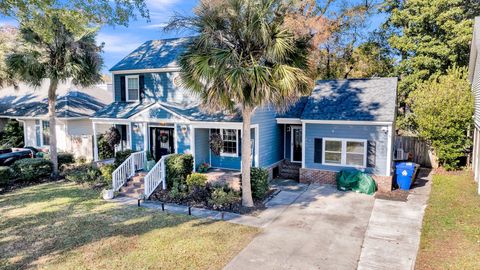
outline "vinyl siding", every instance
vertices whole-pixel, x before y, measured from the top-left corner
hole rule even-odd
[[[24,138],[25,146],[37,146],[36,143],[35,123],[35,120],[26,120],[24,121],[24,125],[25,133],[26,137]]]
[[[208,142],[209,138],[209,130],[207,129],[195,129],[195,160],[196,164],[195,165],[197,168],[200,164],[204,162],[209,163],[209,146]]]
[[[144,140],[145,136],[144,131],[144,127],[145,123],[132,123],[131,125],[132,131],[131,129],[132,139],[132,147],[131,145],[132,150],[137,151],[143,151],[144,149]]]
[[[191,151],[191,127],[188,125],[186,125],[187,129],[185,133],[182,132],[182,128],[183,124],[178,124],[176,125],[176,129],[177,149],[177,153],[182,154],[192,154]]]
[[[213,153],[210,151],[211,166],[217,168],[224,168],[229,169],[240,170],[241,166],[241,157],[218,156]]]
[[[135,75],[144,75],[144,82],[145,86],[144,91],[144,102],[151,102],[160,101],[165,102],[188,103],[195,100],[193,96],[185,89],[175,87],[173,83],[174,77],[178,75],[178,72],[163,72],[159,73],[129,74],[124,74],[120,75],[118,74],[114,75],[115,97],[115,101],[121,101],[121,84],[120,79],[122,76]]]
[[[334,171],[338,171],[352,167],[334,166],[314,163],[314,138],[321,138],[363,139],[376,142],[376,158],[375,167],[365,169],[366,172],[378,175],[387,175],[387,158],[388,136],[385,132],[381,130],[383,126],[372,126],[350,125],[335,125],[313,124],[306,124],[305,145],[305,167],[307,168]]]
[[[259,167],[265,167],[271,165],[283,159],[284,155],[283,150],[283,139],[282,128],[277,123],[275,118],[276,114],[275,110],[273,108],[265,107],[263,108],[258,108],[252,117],[252,125],[257,124],[259,125]]]
[[[93,135],[93,132],[92,121],[88,119],[84,119],[80,120],[69,120],[65,123],[67,123],[67,134],[70,135],[74,136],[89,135]]]

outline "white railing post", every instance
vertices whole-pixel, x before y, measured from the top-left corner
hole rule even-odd
[[[162,189],[165,190],[166,188],[166,173],[165,164],[165,160],[164,158],[161,162],[161,168],[162,184]]]
[[[150,171],[145,177],[145,188],[144,193],[146,197],[147,198],[151,197],[150,196],[160,184],[161,182],[162,184],[162,189],[166,189],[167,188],[166,183],[166,171],[165,162],[172,154],[168,155],[166,155],[161,158]]]
[[[141,165],[145,164],[143,151],[141,152],[132,153],[112,174],[112,186],[115,191],[117,191],[126,183],[128,179],[134,176],[136,172],[137,164],[139,169],[142,169]]]

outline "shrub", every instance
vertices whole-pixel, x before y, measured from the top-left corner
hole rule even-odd
[[[90,164],[86,164],[84,165],[76,166],[68,169],[64,171],[64,175],[66,180],[75,182],[79,184],[87,184],[92,185],[101,183],[102,185],[105,181],[100,170],[94,166]]]
[[[52,172],[52,163],[46,159],[42,159],[37,158],[33,159],[23,159],[15,161],[11,168],[13,170],[15,178],[25,181],[36,180],[39,178],[48,177]]]
[[[6,166],[0,166],[0,186],[4,186],[9,184],[13,177],[13,173],[10,167]]]
[[[104,137],[105,136],[101,135],[100,136],[98,140],[98,150],[99,158],[102,160],[113,158],[115,155],[114,148],[111,148],[111,147],[108,142]]]
[[[255,198],[259,199],[263,199],[266,195],[269,190],[269,184],[268,179],[269,175],[268,170],[261,168],[257,168],[253,167],[255,168],[251,168],[251,184],[252,196]]]
[[[181,183],[177,180],[176,182],[174,179],[172,187],[169,193],[169,195],[172,199],[177,200],[182,200],[187,197],[188,193],[187,192],[187,186]]]
[[[208,201],[211,206],[215,209],[220,209],[228,207],[232,204],[236,202],[240,199],[239,195],[233,190],[226,185],[215,185],[217,186],[213,186],[212,190],[211,197]]]
[[[174,180],[179,182],[181,184],[186,185],[186,179],[188,175],[192,173],[193,167],[193,156],[188,154],[174,154],[166,160],[166,173],[167,185],[169,188],[173,186]]]
[[[467,78],[468,76],[466,68],[457,68],[455,67],[448,70],[446,75],[435,75],[429,80],[422,83],[418,84],[417,89],[412,93],[409,101],[415,116],[415,122],[418,127],[417,130],[420,136],[430,142],[441,165],[448,169],[454,169],[458,168],[459,159],[463,157],[471,146],[472,142],[467,131],[471,129],[473,123],[472,116],[474,111],[473,98],[470,90],[470,86]]]
[[[23,147],[24,145],[24,135],[23,128],[19,123],[18,121],[11,119],[5,124],[4,129],[3,129],[1,138],[0,139],[0,148],[4,148],[4,149],[8,148]]]
[[[85,164],[86,162],[86,157],[82,156],[80,156],[75,159],[75,163],[81,164]]]
[[[70,153],[59,153],[58,156],[58,164],[60,168],[63,165],[68,165],[74,163],[75,161],[74,155]]]
[[[133,152],[132,150],[123,150],[125,151],[120,151],[116,152],[115,156],[115,160],[114,164],[116,168],[117,167],[121,165]]]
[[[196,187],[205,187],[207,180],[207,176],[199,173],[191,173],[193,174],[188,175],[186,179],[186,184],[189,190],[191,191]]]
[[[104,181],[109,182],[113,181],[112,180],[112,175],[113,171],[117,168],[112,164],[108,164],[101,166],[99,169],[103,178],[104,178]]]

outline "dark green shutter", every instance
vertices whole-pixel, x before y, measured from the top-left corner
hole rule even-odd
[[[322,138],[315,138],[314,141],[314,163],[322,163],[322,146],[323,148],[322,142]]]
[[[126,85],[125,76],[120,76],[120,101],[126,101]]]
[[[376,142],[374,141],[368,141],[367,146],[367,167],[375,167],[376,165]]]

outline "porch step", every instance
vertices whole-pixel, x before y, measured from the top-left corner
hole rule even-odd
[[[299,178],[299,171],[301,167],[301,164],[297,163],[293,163],[288,161],[285,161],[282,165],[280,170],[279,175],[280,178],[298,180]]]
[[[144,194],[144,177],[145,177],[147,173],[143,172],[139,172],[134,176],[128,181],[127,180],[127,184],[120,189],[120,193],[121,195],[137,199],[143,194]]]

